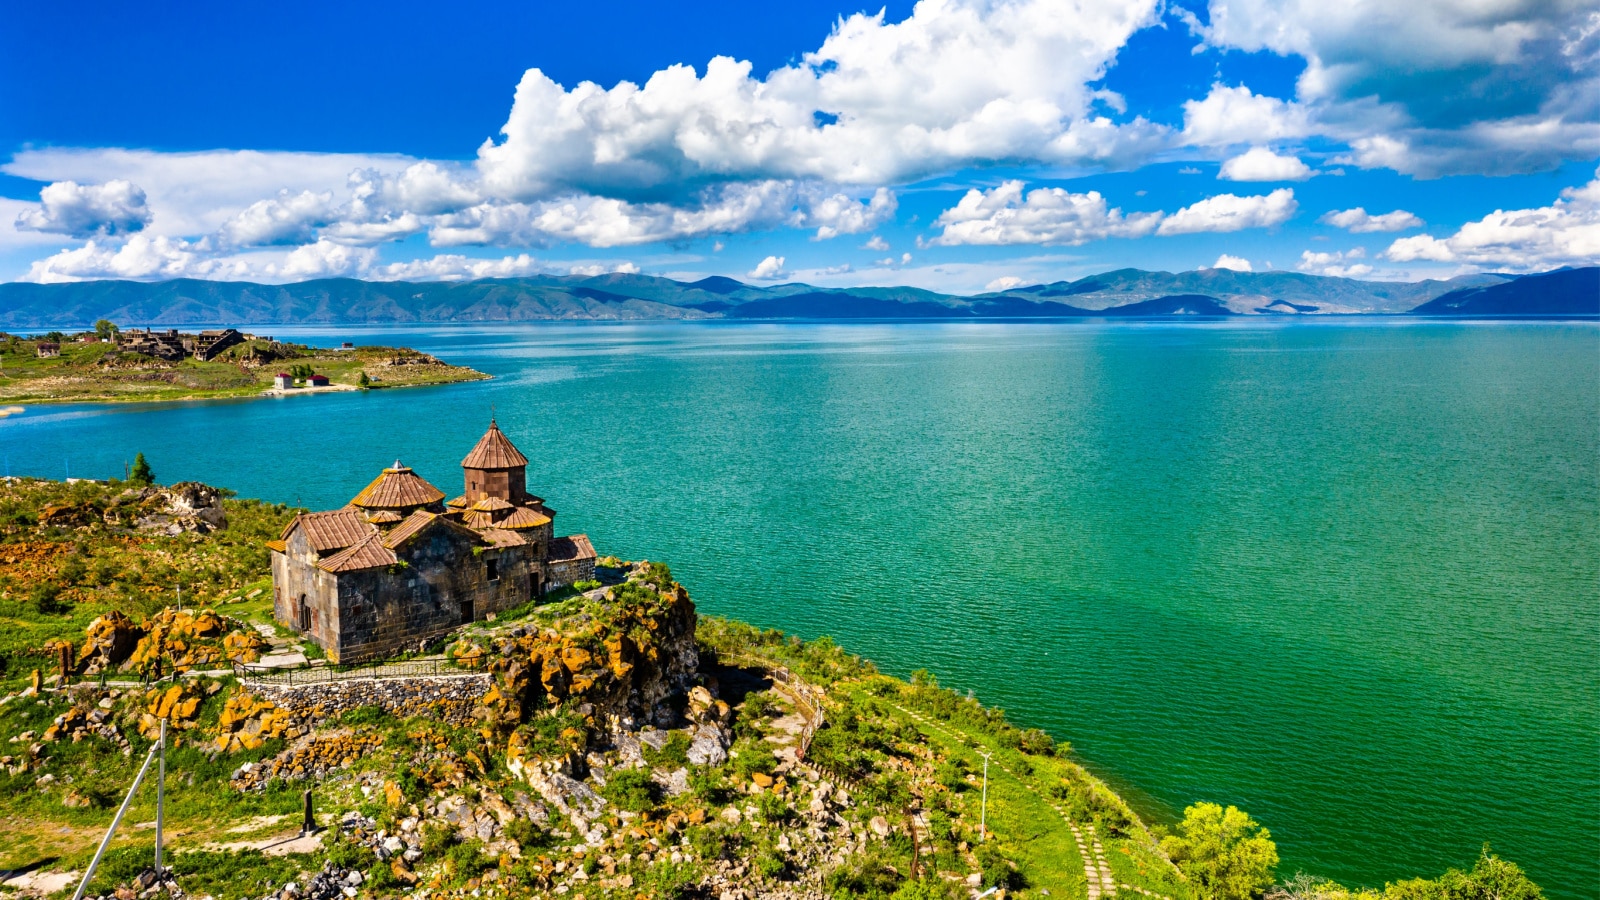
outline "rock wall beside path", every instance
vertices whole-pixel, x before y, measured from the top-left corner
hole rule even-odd
[[[403,677],[324,682],[290,685],[246,683],[251,692],[286,709],[297,719],[321,721],[360,707],[373,706],[401,718],[424,714],[455,724],[465,724],[471,721],[473,708],[490,687],[490,676],[486,672],[460,675]]]

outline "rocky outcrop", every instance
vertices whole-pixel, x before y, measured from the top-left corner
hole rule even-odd
[[[698,657],[694,636],[696,615],[687,591],[665,574],[665,567],[639,563],[623,584],[606,590],[602,598],[553,628],[516,626],[491,637],[489,648],[467,640],[452,647],[452,656],[487,667],[495,681],[475,712],[490,730],[505,738],[540,712],[557,707],[572,709],[582,716],[593,733],[636,728],[646,724],[670,725],[680,721],[679,702],[687,695],[697,675]]]
[[[228,527],[221,503],[222,495],[217,489],[198,482],[181,482],[165,488],[147,488],[138,492],[137,511],[134,516],[134,527],[141,531],[150,531],[174,535],[190,532],[206,534]]]
[[[276,757],[257,763],[245,763],[234,772],[232,782],[234,788],[243,791],[264,789],[273,778],[288,780],[320,779],[333,770],[350,767],[363,755],[383,743],[380,735],[354,733],[347,728],[331,734],[307,736]]]
[[[141,627],[145,633],[126,662],[125,668],[141,671],[153,669],[157,659],[164,659],[179,671],[206,666],[224,666],[231,662],[254,662],[269,645],[255,630],[240,622],[220,616],[209,610],[194,612],[177,610],[169,607],[147,620]]]
[[[85,673],[94,674],[115,668],[125,662],[145,634],[145,630],[135,624],[123,613],[113,610],[95,619],[86,630],[86,641],[77,656],[77,664]]]
[[[268,701],[246,693],[237,693],[229,698],[218,720],[214,742],[215,749],[224,752],[257,749],[268,740],[284,736],[293,724],[289,712]]]

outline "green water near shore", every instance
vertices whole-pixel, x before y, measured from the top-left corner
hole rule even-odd
[[[1064,739],[1154,820],[1170,820],[1198,798],[1239,804],[1271,828],[1289,875],[1298,869],[1365,885],[1469,864],[1484,841],[1521,864],[1558,899],[1600,894],[1600,328],[1593,325],[1382,322],[1301,324],[742,324],[274,331],[412,346],[499,376],[494,381],[440,388],[142,408],[36,407],[0,423],[0,451],[11,474],[110,476],[142,450],[164,480],[199,478],[255,496],[322,507],[342,504],[396,455],[454,495],[461,460],[491,412],[533,461],[528,482],[558,510],[557,531],[587,531],[602,552],[669,560],[703,609],[811,636],[827,633],[900,675],[918,667]]]

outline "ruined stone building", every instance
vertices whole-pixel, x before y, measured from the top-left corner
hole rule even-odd
[[[553,511],[526,489],[527,460],[491,420],[489,429],[463,461],[465,494],[446,503],[442,491],[399,462],[385,470],[343,508],[297,515],[277,541],[270,542],[276,618],[317,642],[335,662],[362,662],[408,649],[459,626],[594,576],[595,552],[585,534],[553,539]]]

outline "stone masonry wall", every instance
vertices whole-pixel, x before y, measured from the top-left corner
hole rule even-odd
[[[250,682],[246,684],[250,691],[288,710],[295,718],[319,722],[359,707],[376,706],[400,718],[424,714],[456,724],[470,722],[472,708],[490,687],[490,676],[485,673],[446,676],[370,679],[289,685]]]

